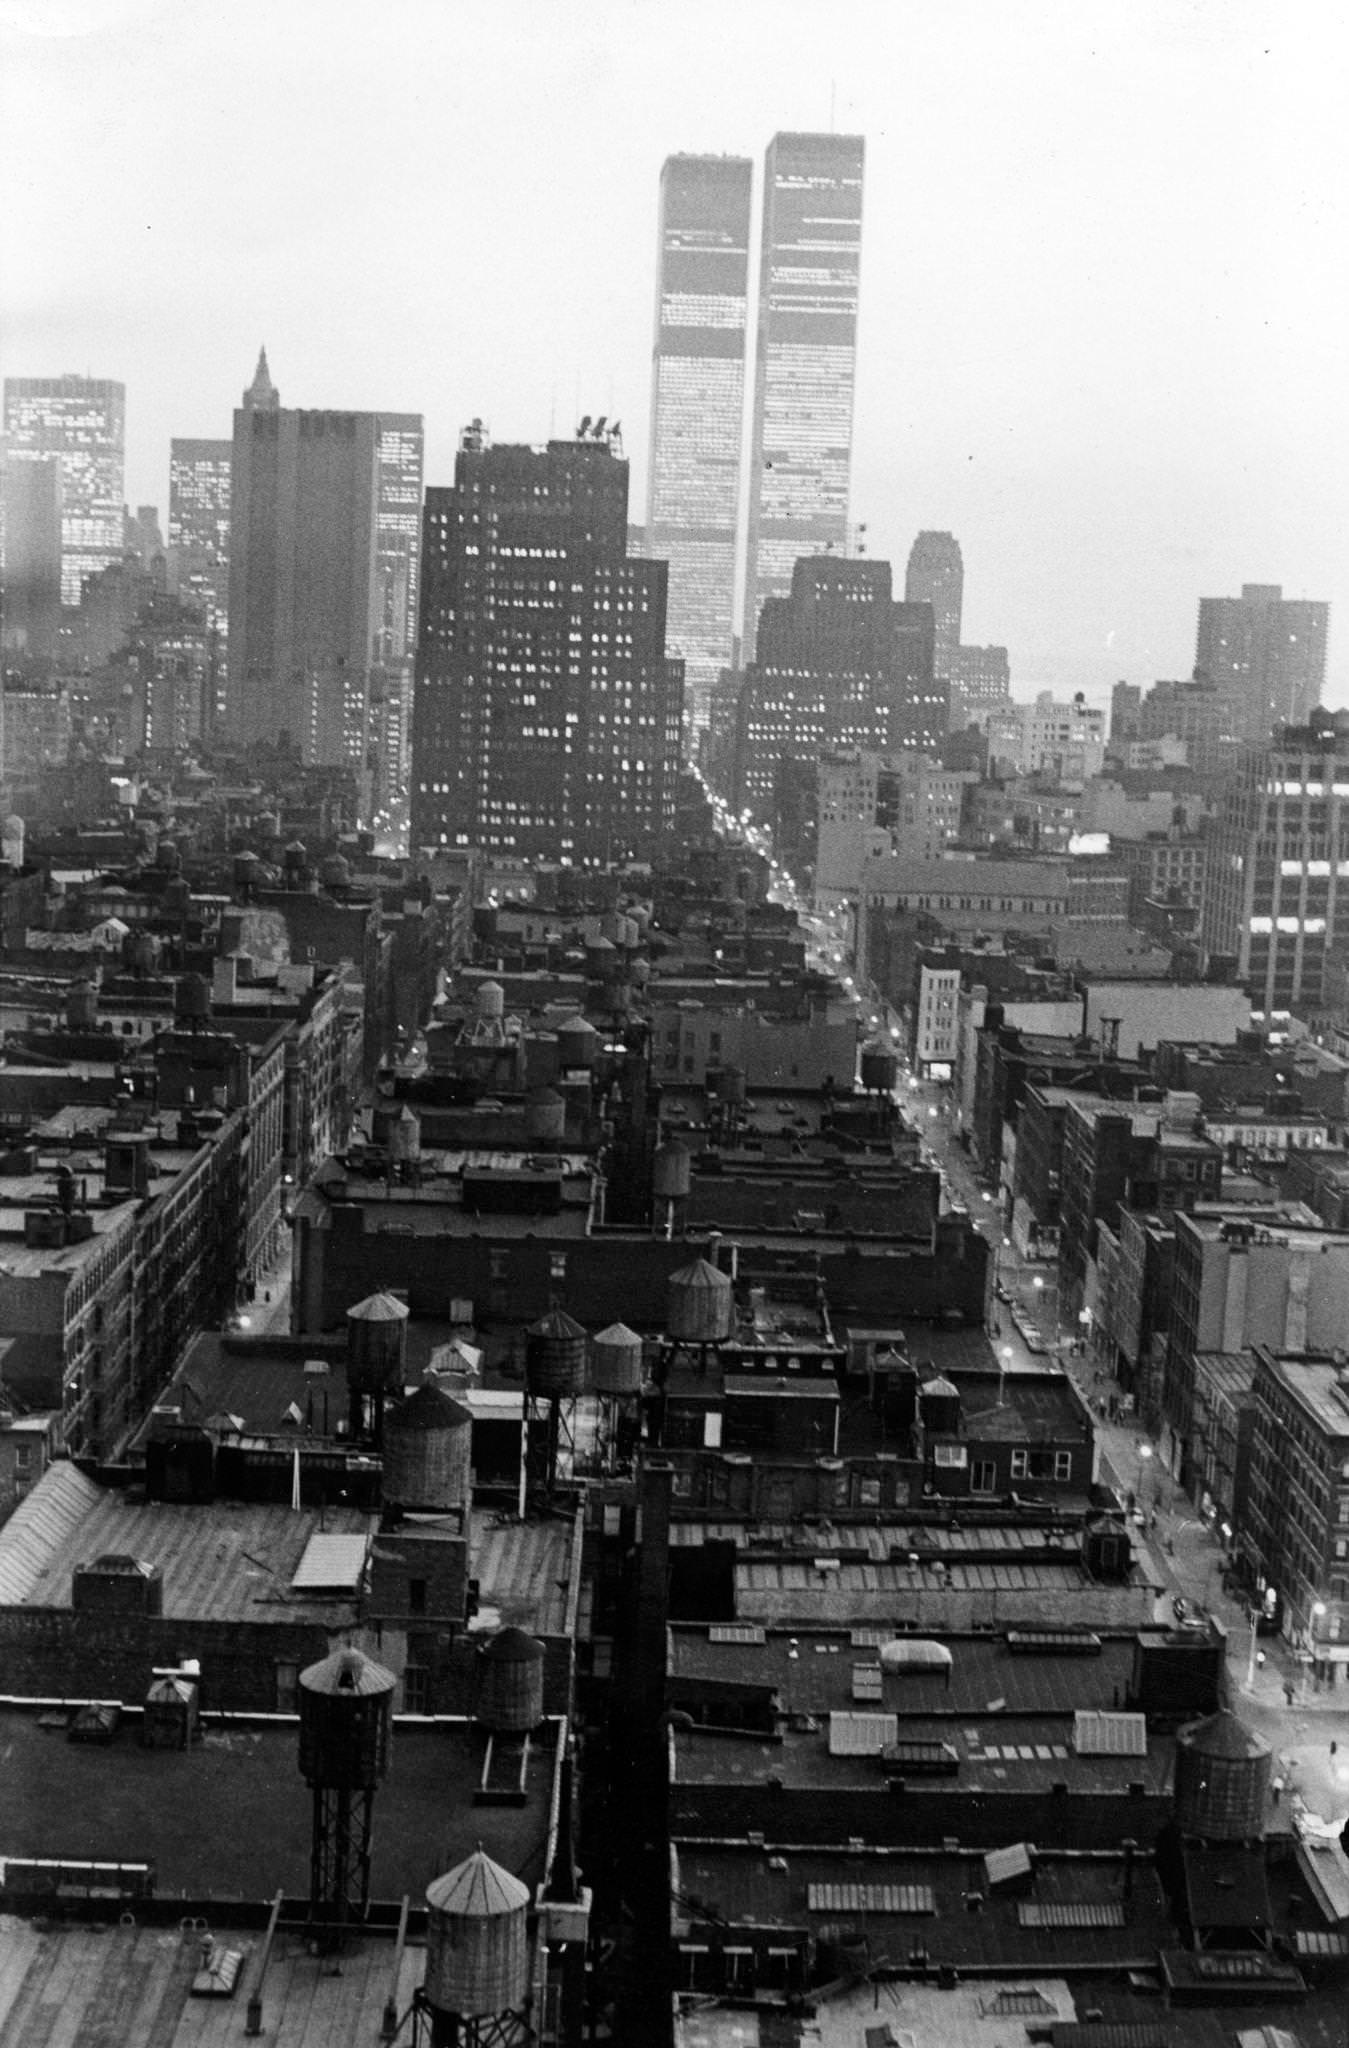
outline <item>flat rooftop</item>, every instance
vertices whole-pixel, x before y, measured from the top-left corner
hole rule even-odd
[[[1125,1697],[1132,1676],[1135,1648],[1132,1636],[1100,1637],[1098,1654],[1016,1654],[1003,1637],[983,1633],[973,1636],[937,1636],[953,1655],[948,1674],[941,1670],[882,1671],[880,1691],[869,1711],[896,1713],[902,1717],[1026,1715],[1069,1716],[1078,1708],[1108,1710]],[[717,1627],[675,1625],[669,1630],[670,1656],[667,1686],[673,1697],[683,1685],[739,1691],[769,1690],[777,1695],[783,1717],[853,1711],[852,1674],[855,1666],[876,1667],[878,1639],[889,1634],[886,1630],[822,1631],[762,1630],[762,1643],[717,1641]],[[735,1632],[755,1633],[750,1623]]]
[[[244,1972],[232,1998],[195,1998],[189,1991],[199,1955],[200,1935],[159,1926],[33,1924],[0,1915],[0,2048],[106,2048],[106,2044],[153,2044],[153,2048],[234,2048],[243,2035],[245,2007],[265,1936],[257,1929],[231,1932],[212,1920],[217,1947],[244,1952]],[[342,1954],[340,1972],[329,1959],[314,1956],[301,1930],[281,1932],[269,1958],[263,2004],[264,2034],[274,2048],[367,2048],[379,2039],[384,2001],[394,1989],[397,2012],[405,2013],[425,1972],[425,1948],[408,1944],[394,1988],[395,1944],[389,1936],[362,1935]]]
[[[44,1726],[35,1711],[0,1709],[0,1739],[7,1765],[0,1777],[0,1856],[154,1863],[157,1893],[254,1901],[308,1894],[313,1798],[298,1769],[298,1720],[246,1721],[207,1715],[203,1740],[189,1751],[145,1749],[138,1743],[139,1715],[126,1715],[108,1748],[70,1743],[62,1727]],[[486,1735],[467,1720],[399,1721],[394,1724],[389,1774],[375,1796],[371,1890],[374,1898],[395,1901],[410,1892],[418,1905],[427,1883],[479,1846],[534,1888],[544,1877],[560,1723],[547,1720],[529,1744],[522,1804],[474,1804],[486,1754]]]
[[[137,1492],[101,1487],[72,1464],[58,1460],[0,1529],[0,1607],[69,1608],[72,1571],[106,1554],[130,1556],[163,1572],[163,1616],[218,1621],[267,1621],[350,1626],[354,1601],[293,1592],[290,1581],[312,1535],[323,1533],[369,1540],[378,1520],[347,1507],[295,1511],[288,1506],[220,1501],[207,1506],[148,1502]]]
[[[1115,1793],[1138,1781],[1155,1797],[1170,1789],[1175,1741],[1148,1736],[1144,1753],[1079,1754],[1075,1749],[1072,1717],[997,1714],[981,1720],[917,1715],[901,1719],[897,1739],[903,1743],[942,1743],[956,1751],[960,1766],[956,1777],[907,1776],[907,1798],[1048,1793],[1057,1781],[1066,1784],[1070,1794]],[[875,1750],[862,1754],[831,1753],[830,1721],[827,1716],[814,1728],[787,1728],[776,1741],[755,1733],[672,1729],[672,1785],[764,1785],[772,1775],[788,1790],[871,1790],[883,1801],[886,1783],[878,1739]],[[852,1707],[848,1712],[858,1723],[880,1718],[875,1709]]]

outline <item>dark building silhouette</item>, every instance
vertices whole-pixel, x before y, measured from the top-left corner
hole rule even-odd
[[[364,773],[381,765],[370,757],[383,735],[371,735],[371,666],[406,660],[416,583],[416,507],[420,499],[421,422],[418,416],[283,409],[262,351],[253,383],[234,417],[230,507],[228,724],[233,737],[248,742],[289,734],[308,764],[348,764]]]
[[[959,541],[947,531],[923,530],[915,537],[906,566],[905,597],[910,602],[931,604],[933,610],[938,674],[950,679],[951,661],[960,645],[963,586],[963,562]]]
[[[826,749],[844,748],[884,754],[911,746],[937,751],[947,729],[947,694],[935,675],[935,628],[931,605],[893,600],[891,564],[880,560],[817,556],[796,562],[790,597],[768,599],[759,622],[758,659],[747,670],[739,701],[734,784],[736,805],[776,819],[793,781],[794,764],[814,764]]]
[[[683,666],[665,655],[667,564],[627,555],[628,468],[615,437],[602,433],[536,447],[491,444],[477,422],[461,438],[454,487],[428,491],[424,528],[422,600],[413,737],[412,840],[418,846],[474,846],[495,854],[599,863],[645,851],[673,825],[682,710]]]
[[[62,489],[60,461],[57,457],[31,458],[5,456],[3,468],[4,516],[3,642],[5,652],[33,659],[49,659],[56,654],[61,614],[62,540]]]

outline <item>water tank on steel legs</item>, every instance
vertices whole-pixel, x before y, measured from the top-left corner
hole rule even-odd
[[[479,1726],[492,1733],[523,1734],[532,1731],[543,1718],[545,1652],[542,1644],[517,1627],[509,1626],[499,1631],[477,1654],[474,1718]]]
[[[504,991],[501,985],[495,981],[489,980],[479,985],[475,998],[475,1010],[479,1018],[492,1021],[500,1020],[504,1013]]]
[[[389,1671],[353,1647],[343,1647],[301,1672],[299,1679],[300,1741],[299,1760],[301,1775],[311,1787],[358,1792],[375,1790],[388,1770],[395,1678]]]
[[[667,1286],[667,1328],[670,1338],[683,1343],[714,1343],[723,1341],[730,1335],[733,1309],[733,1291],[730,1276],[701,1257],[671,1274]]]
[[[397,1506],[410,1511],[449,1511],[465,1506],[470,1496],[472,1413],[440,1388],[427,1383],[389,1412],[384,1425],[382,1494],[384,1507]]]
[[[961,1401],[959,1391],[952,1381],[941,1375],[922,1384],[919,1396],[919,1410],[923,1428],[939,1434],[953,1433],[960,1427]]]
[[[409,1312],[407,1305],[385,1292],[379,1292],[348,1309],[348,1386],[354,1395],[378,1395],[403,1386],[407,1323]]]
[[[427,1888],[427,1948],[423,1997],[434,2014],[452,2021],[476,2020],[519,2010],[525,2005],[529,1985],[530,1951],[527,1920],[530,1895],[528,1888],[479,1849]]]
[[[640,1393],[643,1374],[643,1343],[639,1335],[621,1323],[615,1323],[596,1335],[591,1342],[592,1374],[593,1389],[598,1394],[623,1397]]]
[[[584,1327],[561,1310],[554,1310],[526,1330],[525,1343],[526,1387],[531,1396],[546,1399],[567,1398],[581,1394],[584,1389],[587,1341]]]
[[[1181,1728],[1176,1735],[1175,1820],[1181,1834],[1212,1842],[1253,1840],[1262,1836],[1271,1778],[1272,1756],[1270,1743],[1248,1727],[1233,1713],[1226,1709]]]

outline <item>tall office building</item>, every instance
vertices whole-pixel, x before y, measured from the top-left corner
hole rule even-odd
[[[766,155],[747,542],[744,637],[747,653],[754,647],[761,607],[768,598],[787,594],[798,557],[847,552],[862,210],[864,143],[859,136],[778,134]]]
[[[747,669],[739,698],[732,793],[735,804],[771,821],[782,849],[800,855],[814,838],[814,817],[796,816],[804,786],[815,801],[817,760],[827,748],[889,754],[909,747],[935,751],[947,727],[946,691],[934,671],[934,620],[930,604],[893,600],[891,564],[881,560],[816,557],[796,561],[789,597],[768,599],[762,615],[756,661]]]
[[[1195,675],[1214,683],[1231,705],[1233,736],[1257,745],[1267,741],[1274,726],[1303,724],[1319,702],[1324,682],[1329,605],[1323,602],[1283,599],[1281,586],[1243,585],[1240,598],[1208,598],[1200,600]]]
[[[953,732],[963,731],[970,725],[984,723],[989,714],[1006,705],[1010,698],[1010,667],[1007,647],[997,645],[981,646],[960,645],[947,658],[947,679],[949,683],[949,729]]]
[[[62,542],[62,490],[60,464],[56,457],[34,459],[5,455],[3,466],[4,566],[0,621],[5,652],[20,659],[46,660],[56,655],[61,617]]]
[[[752,163],[746,158],[673,155],[662,170],[646,526],[638,553],[670,563],[667,644],[683,661],[693,723],[704,724],[708,697],[719,675],[734,659],[737,524],[741,484]]]
[[[61,592],[63,605],[77,605],[83,579],[122,559],[123,546],[125,386],[119,382],[68,375],[55,378],[10,378],[4,385],[4,428],[6,453],[12,460],[56,460],[60,466],[62,541]]]
[[[952,658],[960,645],[963,588],[963,561],[959,542],[950,532],[926,530],[917,534],[908,558],[905,585],[906,601],[930,603],[933,609],[937,674],[950,679]]]
[[[174,439],[170,442],[169,539],[171,584],[178,595],[200,608],[208,628],[225,637],[228,624],[228,582],[232,449],[231,440]]]
[[[667,565],[626,553],[628,467],[613,436],[550,442],[546,448],[491,445],[477,421],[462,435],[453,488],[428,490],[424,521],[421,616],[414,715],[411,833],[414,846],[478,847],[488,854],[597,863],[642,854],[673,827],[682,717],[683,664],[665,655]]]
[[[284,409],[262,352],[255,378],[235,415],[231,459],[228,601],[229,634],[228,723],[235,738],[248,741],[291,735],[308,763],[346,764],[375,774],[375,798],[390,779],[379,730],[372,741],[370,702],[372,669],[407,661],[419,541],[412,514],[420,499],[422,420],[417,416]]]
[[[1349,952],[1349,766],[1349,712],[1321,710],[1304,726],[1280,728],[1270,740],[1245,748],[1236,784],[1227,788],[1209,838],[1201,921],[1204,958],[1247,985],[1255,1017],[1264,1021],[1284,1020],[1295,1008],[1314,1009],[1330,999],[1328,971]]]

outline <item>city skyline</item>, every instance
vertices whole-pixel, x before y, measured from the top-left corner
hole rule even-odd
[[[852,507],[871,552],[900,564],[920,528],[953,530],[974,573],[965,636],[1010,647],[1015,692],[1082,687],[1098,702],[1120,675],[1142,683],[1186,672],[1199,599],[1256,582],[1343,605],[1346,411],[1330,365],[1335,262],[1343,227],[1331,77],[1337,36],[1260,7],[1027,8],[1013,25],[988,6],[955,6],[940,19],[858,3],[831,18],[827,63],[812,36],[824,11],[787,3],[795,35],[766,35],[769,12],[751,4],[728,19],[694,3],[654,64],[638,8],[497,9],[490,19],[408,3],[391,9],[380,42],[389,63],[415,62],[418,86],[397,120],[379,105],[359,10],[299,7],[268,21],[269,75],[255,80],[247,3],[229,24],[145,1],[93,11],[58,3],[5,30],[4,145],[13,190],[26,201],[4,225],[7,376],[60,375],[73,364],[128,384],[127,500],[166,505],[170,439],[224,437],[239,368],[265,339],[306,407],[390,405],[428,417],[427,480],[447,482],[462,421],[481,414],[497,437],[541,442],[588,411],[624,417],[641,504],[650,347],[651,246],[660,163],[672,152],[758,151],[774,132],[834,128],[867,137],[867,253],[859,345]],[[98,179],[83,131],[157,133],[153,112],[203,79],[193,164],[166,142],[103,153]],[[431,178],[468,265],[407,267],[425,243],[424,192]],[[322,74],[321,117],[286,88],[301,63]],[[1349,695],[1349,668],[1331,633],[1327,698]],[[253,111],[246,132],[228,123],[246,65]],[[411,310],[389,321],[389,279],[404,276]],[[1262,139],[1235,162],[1222,141],[1235,127]],[[429,116],[447,92],[457,112],[451,136]],[[502,94],[464,92],[465,76],[500,78]]]

